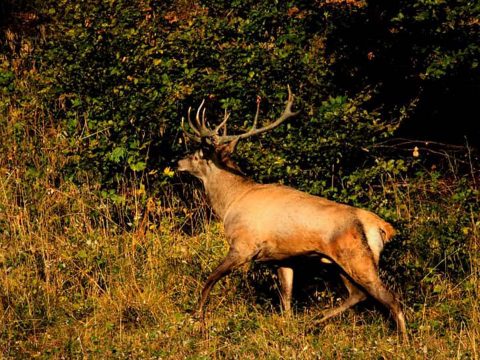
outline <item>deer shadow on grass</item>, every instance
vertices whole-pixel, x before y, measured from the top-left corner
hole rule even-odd
[[[320,257],[297,257],[289,260],[289,264],[294,270],[294,276],[292,298],[292,309],[295,314],[308,313],[320,319],[322,311],[335,307],[348,297],[348,292],[343,283],[340,276],[341,270],[337,264],[324,264],[320,262]],[[240,294],[252,302],[252,306],[262,309],[266,313],[270,311],[276,313],[282,313],[280,298],[280,286],[277,271],[279,264],[254,262],[247,273],[243,276],[236,290]],[[347,316],[353,312],[360,314],[366,314],[379,311],[385,317],[389,316],[388,311],[368,296],[367,299],[361,302],[348,311],[326,322],[334,321],[342,316]]]

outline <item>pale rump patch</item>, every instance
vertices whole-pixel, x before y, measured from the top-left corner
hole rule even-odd
[[[381,251],[383,250],[384,244],[382,236],[378,227],[374,226],[367,228],[366,230],[365,228],[365,232],[367,239],[368,244],[373,254],[376,263],[378,264],[380,256]]]

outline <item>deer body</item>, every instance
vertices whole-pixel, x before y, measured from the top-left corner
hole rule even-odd
[[[204,185],[210,204],[215,212],[224,222],[225,233],[230,244],[260,261],[281,260],[294,256],[313,254],[322,254],[330,257],[343,248],[356,247],[351,244],[341,244],[346,239],[341,236],[345,231],[361,226],[360,233],[364,231],[371,234],[366,240],[372,256],[377,264],[383,245],[393,234],[393,228],[374,214],[365,210],[348,206],[302,192],[286,186],[274,184],[259,184],[223,169],[212,163],[211,169],[200,177]]]
[[[216,143],[212,150],[205,154],[201,150],[186,158],[179,161],[179,171],[187,171],[201,179],[213,210],[224,221],[225,234],[230,245],[230,249],[225,259],[208,278],[202,292],[199,309],[202,313],[209,294],[215,283],[234,269],[252,260],[263,261],[277,261],[280,265],[278,272],[281,284],[281,303],[287,312],[290,308],[293,279],[293,269],[284,261],[297,256],[317,254],[327,261],[337,263],[342,271],[341,277],[349,293],[349,297],[343,304],[324,313],[323,321],[344,311],[370,295],[387,307],[392,314],[402,335],[406,337],[405,319],[399,303],[393,294],[386,289],[378,275],[378,262],[383,245],[394,235],[393,227],[371,212],[318,197],[279,184],[258,184],[238,174],[238,168],[229,156],[235,148],[237,139],[230,139],[226,145]],[[290,92],[286,113],[294,100]],[[202,131],[194,129],[196,134],[201,136]],[[200,123],[197,111],[197,125],[205,125]],[[286,117],[294,115],[290,111]]]

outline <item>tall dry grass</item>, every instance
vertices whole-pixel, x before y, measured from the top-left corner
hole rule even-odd
[[[334,305],[342,294],[309,289],[309,301],[297,307],[292,316],[282,315],[276,303],[276,280],[267,267],[255,267],[253,272],[240,271],[221,282],[212,293],[205,329],[192,316],[203,282],[227,250],[220,223],[212,220],[202,205],[193,212],[172,195],[169,199],[149,198],[137,183],[126,184],[123,195],[127,202],[116,203],[100,195],[97,184],[87,182],[77,185],[59,177],[64,162],[59,148],[63,140],[61,133],[48,125],[37,127],[20,141],[10,132],[18,121],[25,121],[29,115],[11,107],[1,137],[12,142],[4,150],[0,162],[0,346],[4,358],[253,358],[387,358],[426,358],[451,359],[478,358],[479,320],[479,240],[479,217],[472,209],[470,226],[464,229],[470,255],[470,271],[461,281],[453,281],[446,276],[428,274],[417,284],[422,301],[412,303],[402,283],[395,286],[402,294],[410,326],[411,344],[402,343],[388,320],[377,306],[361,306],[324,325],[315,324],[323,307]],[[397,192],[397,206],[407,220],[406,229],[414,239],[423,229],[417,224],[424,217],[439,216],[430,207],[421,205],[423,193],[414,190],[422,184],[416,183],[407,189],[385,184],[385,190]],[[28,164],[37,163],[42,172],[34,172]],[[400,276],[384,268],[384,272],[394,279]],[[416,262],[415,256],[410,252],[405,261]],[[322,284],[322,280],[310,279],[314,282]]]

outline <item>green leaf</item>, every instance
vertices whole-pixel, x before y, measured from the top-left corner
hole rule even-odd
[[[118,163],[124,158],[125,158],[127,150],[125,148],[121,147],[117,147],[113,149],[109,156],[110,160],[111,160],[116,163]]]
[[[146,167],[146,163],[142,161],[136,163],[130,164],[130,168],[134,171],[143,171]]]

